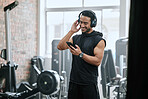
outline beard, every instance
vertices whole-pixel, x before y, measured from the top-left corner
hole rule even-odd
[[[89,28],[85,27],[86,31],[83,31],[82,27],[81,29],[82,33],[87,33],[91,31],[91,28]]]
[[[91,29],[90,28],[86,30],[85,33],[91,32],[90,31]]]

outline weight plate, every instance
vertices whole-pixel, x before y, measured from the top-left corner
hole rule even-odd
[[[58,83],[55,73],[50,71],[45,71],[41,72],[42,73],[38,76],[37,81],[37,86],[40,92],[44,94],[49,95],[53,93],[57,90]]]

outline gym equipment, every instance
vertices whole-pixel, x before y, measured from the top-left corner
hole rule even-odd
[[[60,87],[60,83],[58,82],[60,82],[60,78],[58,74],[54,71],[52,70],[48,70],[50,71],[42,71],[40,75],[39,75],[37,79],[37,83],[38,89],[39,89],[41,93],[48,95],[51,94],[51,95],[57,93],[59,91]]]
[[[38,74],[37,81],[35,87],[30,85],[27,83],[22,82],[21,85],[20,83],[18,88],[16,84],[16,79],[15,70],[17,70],[18,65],[16,64],[12,61],[11,52],[11,33],[9,21],[9,11],[16,7],[18,5],[18,1],[14,1],[14,2],[10,4],[4,8],[5,15],[6,29],[6,49],[3,49],[1,52],[1,58],[5,59],[7,61],[6,65],[5,63],[0,64],[0,99],[24,99],[32,97],[35,94],[39,92],[40,92],[46,95],[52,95],[58,92],[60,88],[59,86],[63,79],[59,76],[57,72],[52,70],[45,70],[41,69],[41,71],[34,65],[36,64],[32,64]],[[40,65],[42,65],[41,63]]]
[[[37,78],[36,82],[37,80],[37,86],[41,93],[45,94],[46,95],[53,95],[57,93],[60,89],[60,85],[63,81],[63,77],[58,75],[58,73],[56,71],[52,70],[44,70],[43,67],[42,60],[41,60],[42,58],[38,56],[34,56],[31,60],[31,63],[35,71],[36,71]]]
[[[114,64],[113,59],[112,52],[109,48],[109,50],[105,50],[104,53],[104,55],[101,66],[101,78],[102,78],[101,82],[102,86],[103,96],[108,99],[107,97],[109,97],[109,92],[107,92],[106,85],[111,82],[112,79],[116,77],[116,73]]]
[[[57,73],[63,77],[64,79],[63,83],[61,85],[60,90],[60,94],[61,98],[59,99],[67,99],[68,93],[68,89],[70,76],[71,66],[72,59],[72,55],[71,55],[69,50],[59,51],[57,48],[57,46],[60,40],[58,39],[54,39],[52,42],[52,63],[51,61],[52,65],[52,70],[57,71]]]
[[[108,50],[106,50],[105,49],[104,54],[101,66],[101,76],[102,80],[101,80],[103,95],[104,98],[111,99],[110,94],[111,91],[110,90],[111,86],[112,87],[116,88],[113,90],[113,94],[115,94],[115,97],[113,98],[118,99],[125,99],[126,91],[126,82],[127,84],[126,78],[122,78],[121,76],[116,73],[116,69],[114,64],[113,55],[112,57],[112,52],[109,48]]]
[[[127,58],[128,48],[128,38],[121,38],[117,40],[116,43],[116,60],[115,61],[117,67],[118,65],[120,69],[120,73],[122,77],[123,75],[122,74],[123,66],[127,66],[127,60],[126,56]],[[121,55],[122,56],[126,57],[121,61],[121,57],[122,59]]]

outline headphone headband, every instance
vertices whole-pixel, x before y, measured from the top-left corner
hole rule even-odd
[[[81,16],[81,14],[83,15],[83,13],[87,12],[86,13],[90,13],[92,15],[92,17],[91,16],[87,16],[91,18],[91,27],[95,27],[97,23],[97,17],[96,16],[96,14],[93,11],[90,10],[85,10],[80,13],[78,17],[78,22],[80,22],[80,16]],[[94,17],[92,18],[92,17]],[[85,16],[85,15],[84,15]]]

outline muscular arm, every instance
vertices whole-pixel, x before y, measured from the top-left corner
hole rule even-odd
[[[101,63],[104,53],[105,44],[103,40],[101,40],[94,49],[94,55],[96,56],[91,56],[84,53],[83,57],[83,61],[84,60],[87,62],[96,66],[99,66]]]
[[[93,65],[98,66],[100,65],[104,54],[105,43],[104,40],[101,40],[94,49],[94,55],[96,56],[91,56],[84,53],[82,59],[87,62]],[[82,52],[78,45],[76,45],[77,49],[75,49],[75,48],[71,46],[74,50],[73,50],[69,47],[68,47],[72,54],[75,55],[79,55],[81,52],[82,54]]]
[[[68,49],[68,45],[65,43],[68,41],[72,43],[73,43],[73,41],[71,37],[72,35],[80,30],[80,26],[78,29],[77,27],[79,24],[77,19],[73,24],[70,31],[61,39],[57,47],[59,50],[63,50]]]
[[[68,34],[61,39],[57,47],[59,50],[63,50],[68,49],[68,47],[66,43],[68,41],[72,43],[73,43],[73,41],[71,37],[73,34],[73,32],[69,31]]]

